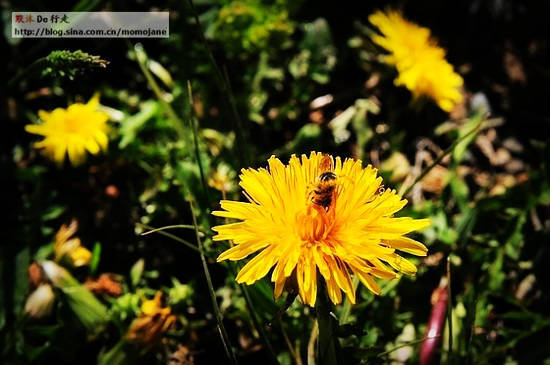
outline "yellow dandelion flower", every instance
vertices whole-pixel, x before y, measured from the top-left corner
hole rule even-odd
[[[73,266],[78,267],[89,264],[92,258],[92,254],[86,247],[82,246],[80,238],[72,236],[77,232],[78,224],[76,220],[73,219],[69,225],[62,225],[56,234],[54,248],[55,260],[59,261],[66,257],[68,258]]]
[[[95,155],[102,151],[107,149],[108,142],[107,131],[108,127],[107,122],[109,118],[107,114],[97,110],[99,103],[99,97],[96,93],[87,104],[75,103],[71,105],[66,109],[58,108],[49,113],[41,109],[38,114],[43,123],[36,125],[32,124],[25,126],[25,130],[30,133],[40,135],[45,137],[42,141],[36,142],[34,146],[41,149],[46,156],[61,165],[67,153],[72,166],[76,166],[84,161],[86,156],[86,150]]]
[[[328,155],[312,152],[310,156],[302,155],[301,159],[293,155],[287,166],[274,156],[268,160],[269,169],[243,169],[240,178],[240,184],[249,202],[221,201],[222,211],[214,211],[215,216],[238,219],[240,222],[212,227],[217,232],[214,241],[232,240],[236,245],[222,253],[217,260],[240,260],[256,252],[262,250],[240,270],[236,279],[240,283],[251,284],[263,277],[274,267],[271,278],[275,285],[274,293],[276,298],[280,296],[286,283],[296,283],[302,301],[311,306],[315,305],[317,289],[317,271],[324,278],[329,296],[334,304],[341,303],[343,290],[351,302],[355,304],[355,293],[351,278],[352,273],[372,292],[380,295],[380,290],[374,278],[393,279],[401,273],[412,275],[417,271],[415,265],[397,254],[397,250],[420,256],[426,255],[428,249],[422,244],[403,235],[428,226],[429,219],[396,218],[392,216],[408,202],[396,194],[395,190],[381,188],[382,178],[377,177],[377,170],[370,165],[363,169],[361,160],[333,158]]]
[[[445,57],[446,53],[431,36],[431,31],[427,28],[421,27],[404,19],[400,12],[390,10],[386,12],[379,11],[369,16],[369,21],[379,29],[382,35],[376,34],[371,37],[374,42],[389,52],[385,62],[396,67],[399,74],[394,81],[395,85],[407,87],[412,93],[415,99],[421,96],[425,96],[434,100],[442,110],[449,112],[457,103],[461,102],[463,97],[460,91],[463,81],[462,77],[454,71],[453,66],[446,61]]]

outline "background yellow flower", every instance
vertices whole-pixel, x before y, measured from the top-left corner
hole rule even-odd
[[[457,103],[461,102],[463,97],[460,91],[463,81],[462,77],[454,71],[453,66],[445,60],[445,50],[438,46],[435,40],[431,36],[431,31],[427,28],[421,27],[404,19],[400,12],[390,10],[386,12],[378,11],[369,16],[369,21],[379,29],[382,35],[371,35],[372,41],[388,51],[389,55],[385,59],[387,63],[396,67],[399,74],[395,81],[396,86],[406,86],[412,93],[414,98],[425,96],[432,99],[445,111],[450,111]]]
[[[74,236],[78,228],[78,223],[74,218],[69,225],[63,224],[56,234],[54,248],[55,260],[59,261],[66,257],[67,257],[73,266],[77,267],[87,265],[89,264],[92,258],[92,254],[86,247],[82,246],[80,238]]]
[[[340,303],[342,299],[341,290],[345,292],[351,302],[355,304],[355,293],[350,274],[354,273],[373,293],[380,294],[380,289],[373,277],[389,279],[394,278],[401,272],[412,275],[417,271],[415,265],[397,254],[396,249],[422,257],[428,251],[424,245],[402,235],[429,225],[429,219],[393,218],[394,214],[406,204],[393,190],[380,190],[382,180],[370,165],[364,169],[360,160],[346,159],[343,163],[339,157],[334,161],[330,156],[312,152],[309,157],[302,155],[301,159],[293,155],[288,165],[284,165],[275,156],[268,159],[269,169],[248,169],[242,171],[240,183],[249,202],[221,201],[222,211],[213,212],[216,216],[238,219],[242,221],[212,228],[218,233],[213,240],[232,240],[236,245],[220,255],[217,261],[242,259],[260,250],[262,251],[242,268],[236,279],[240,283],[251,284],[263,277],[274,267],[271,279],[275,284],[275,298],[280,296],[287,280],[296,281],[303,302],[313,306],[316,300],[317,286],[317,269],[325,280],[329,297],[335,303]],[[324,196],[322,191],[331,193]]]
[[[38,125],[31,124],[24,127],[27,132],[43,136],[43,140],[33,144],[37,148],[43,149],[44,154],[61,165],[67,153],[71,164],[75,166],[83,162],[86,156],[86,150],[95,155],[102,150],[106,151],[108,143],[107,130],[108,115],[97,110],[99,103],[99,97],[96,93],[87,104],[77,103],[71,105],[66,109],[58,108],[50,112],[41,110],[38,114],[43,123]]]

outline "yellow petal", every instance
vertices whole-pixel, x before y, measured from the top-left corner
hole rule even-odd
[[[378,295],[382,294],[380,288],[376,282],[370,274],[368,274],[360,272],[355,272],[355,274],[364,285],[372,292]]]
[[[399,237],[399,238],[384,241],[389,246],[399,250],[405,252],[418,256],[427,256],[427,250],[426,246],[419,242],[414,240],[407,237]]]
[[[218,262],[223,261],[228,259],[233,261],[242,259],[255,252],[269,245],[269,242],[265,242],[249,241],[251,242],[243,243],[239,244],[223,252],[217,259]]]
[[[239,283],[244,283],[251,284],[265,276],[275,263],[277,257],[273,253],[273,246],[265,249],[255,257],[246,264],[240,271],[237,276],[236,281]]]
[[[98,92],[95,92],[92,97],[88,102],[86,105],[87,106],[92,109],[95,110],[99,105],[99,101],[100,97]]]
[[[392,267],[399,271],[409,275],[413,275],[417,272],[417,268],[416,267],[413,263],[406,259],[400,256],[396,255],[395,256],[388,258],[384,260],[389,263]]]

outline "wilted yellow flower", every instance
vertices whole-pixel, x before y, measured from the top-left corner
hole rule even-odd
[[[84,286],[89,290],[96,295],[101,295],[115,297],[119,296],[123,293],[123,288],[121,284],[114,274],[102,273],[97,279],[93,279],[89,278],[85,281]]]
[[[173,324],[176,320],[175,316],[171,314],[171,307],[162,307],[162,292],[158,291],[153,299],[144,301],[141,307],[141,315],[133,321],[126,335],[127,339],[137,344],[148,346],[152,345],[158,341],[163,335]]]
[[[412,275],[417,271],[415,265],[397,254],[396,249],[422,257],[428,252],[424,245],[402,235],[429,226],[429,219],[394,218],[393,215],[407,203],[393,191],[380,189],[382,180],[372,166],[362,167],[361,161],[350,159],[343,161],[338,157],[334,160],[331,156],[313,152],[308,156],[292,156],[287,166],[274,156],[268,160],[269,169],[242,169],[240,184],[249,202],[221,201],[221,207],[225,210],[213,212],[216,216],[238,219],[242,221],[212,228],[219,234],[214,237],[214,241],[233,240],[236,245],[220,255],[217,260],[240,260],[258,251],[263,250],[242,268],[236,279],[240,283],[251,284],[263,277],[274,267],[271,278],[275,284],[274,295],[279,298],[287,280],[297,283],[299,294],[303,302],[313,306],[316,300],[317,286],[317,268],[325,281],[328,294],[334,303],[340,303],[342,299],[341,289],[345,292],[351,302],[355,304],[355,292],[350,276],[353,272],[373,293],[379,294],[380,290],[374,278],[393,279],[401,272]]]
[[[85,160],[86,150],[95,155],[102,151],[107,149],[108,142],[107,131],[108,127],[107,122],[109,118],[107,114],[98,110],[99,97],[96,93],[87,104],[77,103],[72,104],[66,109],[58,108],[50,112],[40,110],[38,114],[43,124],[36,125],[32,124],[24,127],[27,132],[44,136],[43,140],[35,143],[34,147],[43,149],[44,154],[59,164],[62,164],[67,153],[72,166],[76,166]]]
[[[369,16],[369,21],[379,29],[382,35],[374,35],[370,37],[377,44],[387,50],[389,54],[386,58],[387,63],[395,66],[399,74],[394,82],[398,86],[406,86],[412,93],[414,98],[425,96],[432,99],[445,111],[449,112],[463,97],[460,91],[463,81],[462,77],[455,72],[452,65],[447,62],[445,58],[446,53],[431,36],[430,30],[405,20],[400,12],[391,10],[386,12],[379,11]]]
[[[55,260],[58,261],[65,257],[69,258],[73,266],[77,267],[86,265],[90,263],[92,256],[91,252],[81,244],[81,240],[76,237],[72,237],[76,232],[78,228],[78,224],[76,220],[73,219],[69,225],[63,224],[56,234],[54,248]]]

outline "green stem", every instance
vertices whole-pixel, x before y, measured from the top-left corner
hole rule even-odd
[[[339,316],[339,324],[342,325],[347,323],[348,322],[348,318],[351,312],[351,305],[350,299],[346,297],[344,304],[343,304],[341,313]],[[353,282],[352,282],[354,293],[357,289],[357,287],[359,283],[359,280],[357,276],[353,276]]]
[[[322,279],[319,283],[318,292],[316,303],[316,307],[317,319],[319,331],[319,335],[317,347],[317,354],[320,365],[331,365],[338,364],[338,358],[337,354],[338,350],[338,345],[336,335],[334,318],[330,315],[331,307],[326,291],[325,283]]]

